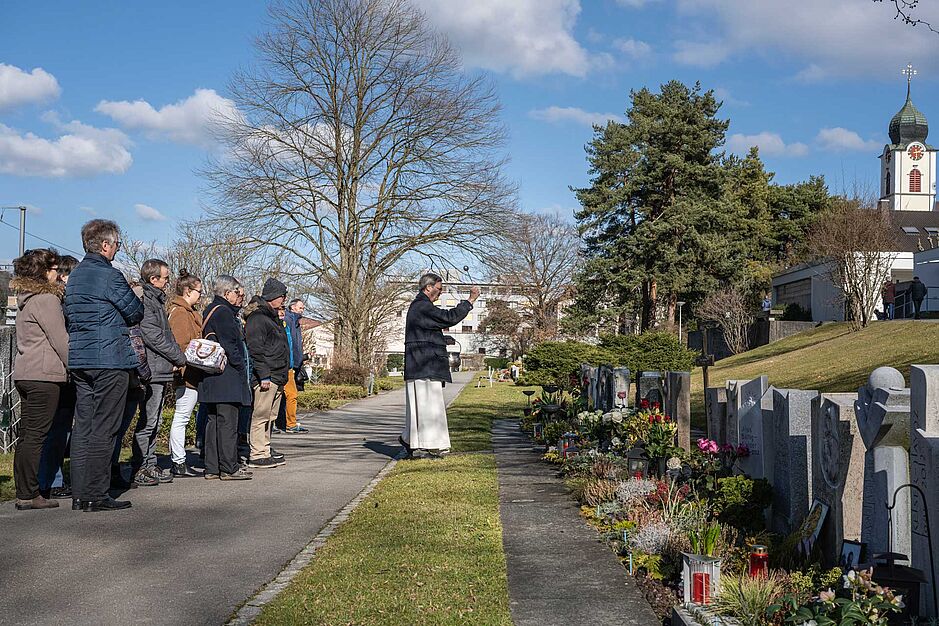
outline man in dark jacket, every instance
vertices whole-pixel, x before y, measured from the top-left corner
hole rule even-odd
[[[437,307],[434,303],[443,291],[442,277],[428,272],[419,279],[419,292],[409,308],[406,319],[405,338],[406,422],[404,432],[398,439],[410,454],[413,449],[423,449],[439,453],[449,451],[450,445],[443,391],[444,383],[452,382],[446,346],[454,340],[444,336],[443,330],[459,323],[468,315],[480,293],[478,287],[471,288],[469,298],[460,302],[455,308],[447,310]]]
[[[84,225],[81,232],[86,256],[69,277],[64,303],[69,335],[69,368],[76,386],[76,407],[71,446],[71,469],[73,500],[73,510],[98,511],[128,508],[131,502],[113,500],[108,493],[110,481],[110,459],[120,425],[129,383],[129,371],[137,366],[138,360],[130,342],[128,326],[139,323],[143,317],[143,307],[123,276],[111,263],[120,247],[119,227],[110,220],[92,220]]]
[[[140,326],[151,374],[150,382],[145,385],[144,397],[139,406],[140,413],[134,433],[132,464],[134,480],[138,485],[151,486],[164,482],[172,482],[173,476],[170,472],[161,470],[156,463],[156,443],[161,421],[164,396],[167,385],[172,382],[175,370],[186,364],[186,358],[176,341],[170,329],[166,309],[166,296],[165,291],[170,275],[168,263],[159,259],[149,259],[141,266],[141,278],[143,293],[144,316]]]
[[[242,296],[240,283],[234,277],[223,275],[216,278],[214,285],[215,298],[205,310],[203,317],[203,337],[219,343],[227,356],[227,366],[220,374],[204,376],[200,381],[198,391],[200,403],[206,406],[206,422],[204,439],[205,451],[205,479],[240,480],[251,479],[251,474],[239,467],[237,451],[238,421],[241,408],[252,403],[249,379],[250,367],[242,322],[238,316]]]
[[[253,368],[252,380],[254,409],[252,414],[249,436],[250,452],[248,466],[254,468],[268,468],[283,465],[286,461],[272,456],[270,447],[271,431],[276,420],[284,387],[287,383],[290,363],[290,353],[285,328],[278,315],[278,310],[283,308],[287,290],[283,283],[270,277],[265,283],[260,296],[255,296],[244,310],[246,339]]]
[[[924,283],[922,283],[918,276],[914,276],[913,281],[909,288],[909,293],[914,305],[914,319],[920,319],[920,313],[923,301],[927,294],[927,288]]]
[[[299,323],[305,309],[305,304],[302,300],[294,299],[289,304],[284,316],[287,337],[290,350],[290,361],[288,375],[288,381],[284,388],[283,417],[285,433],[301,433],[309,431],[297,423],[297,395],[302,384],[303,364],[307,357],[303,350],[301,329]]]

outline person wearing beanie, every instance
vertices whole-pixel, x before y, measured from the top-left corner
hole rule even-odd
[[[250,452],[248,466],[254,468],[272,468],[286,463],[282,458],[272,456],[270,444],[272,429],[277,416],[284,387],[288,382],[288,374],[290,362],[290,351],[283,324],[277,312],[284,307],[287,291],[286,285],[274,278],[269,278],[264,284],[261,295],[255,296],[243,310],[247,343],[252,365],[252,384],[254,401],[249,433]]]

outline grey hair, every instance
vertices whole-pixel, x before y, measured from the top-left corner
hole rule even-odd
[[[419,280],[419,291],[422,292],[426,289],[426,287],[434,285],[439,282],[444,280],[437,274],[428,272],[422,275]]]
[[[81,234],[84,250],[88,253],[100,253],[102,244],[106,241],[116,245],[120,238],[120,230],[118,226],[114,221],[102,219],[94,219],[84,224],[81,230]]]
[[[235,291],[242,286],[238,280],[231,276],[225,275],[220,275],[215,279],[213,287],[214,294],[218,296],[224,297],[226,293]]]

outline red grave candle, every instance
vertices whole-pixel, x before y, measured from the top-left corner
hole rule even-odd
[[[692,603],[707,605],[710,603],[710,575],[705,572],[696,572],[692,574]]]
[[[768,550],[766,546],[762,545],[753,545],[751,549],[749,560],[749,574],[751,578],[768,575]]]

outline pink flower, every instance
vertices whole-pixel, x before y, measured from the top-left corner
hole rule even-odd
[[[720,446],[720,451],[723,452],[733,452],[735,447],[731,444],[726,443]]]
[[[627,393],[624,391],[619,391],[621,392],[617,392],[617,397],[620,399],[624,399],[627,397]]]
[[[711,454],[715,454],[719,452],[719,447],[715,440],[708,440],[706,452]]]
[[[703,438],[699,438],[696,442],[698,447],[702,452],[706,452],[709,447],[710,440]]]
[[[819,600],[823,602],[832,602],[835,598],[835,592],[829,588],[828,590],[819,592]]]
[[[749,448],[745,445],[741,444],[737,447],[736,453],[737,452],[738,457],[748,457],[750,454]]]

